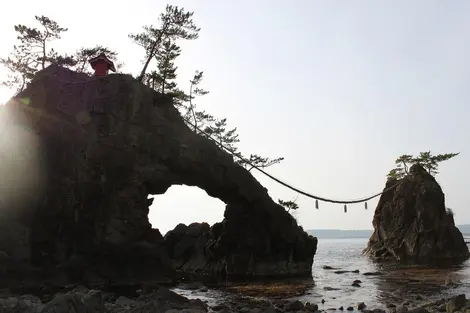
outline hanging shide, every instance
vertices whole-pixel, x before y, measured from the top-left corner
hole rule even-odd
[[[344,212],[347,213],[347,206],[345,203],[344,208]]]
[[[318,209],[319,209],[319,203],[317,199],[315,201],[315,208]]]
[[[365,202],[365,208],[367,211],[368,207],[367,202]]]

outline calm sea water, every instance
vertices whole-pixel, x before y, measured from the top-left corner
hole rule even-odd
[[[262,298],[281,298],[298,299],[305,302],[317,303],[323,309],[354,306],[359,302],[365,302],[369,307],[378,308],[383,307],[390,303],[398,305],[407,302],[417,305],[452,294],[470,292],[470,262],[449,268],[413,267],[398,266],[394,264],[378,265],[361,254],[367,243],[367,239],[360,239],[320,239],[313,267],[313,280],[287,280],[272,282],[229,283],[224,286],[214,289],[210,288],[208,292],[189,291],[174,289],[179,293],[192,298],[201,298],[215,304],[236,294],[242,294]],[[332,270],[322,269],[326,264],[336,269],[350,271],[359,270],[359,273],[347,273],[337,274]],[[363,276],[364,272],[382,272],[382,276]],[[361,287],[355,287],[351,286],[354,280],[361,280]],[[325,303],[321,304],[323,298]]]

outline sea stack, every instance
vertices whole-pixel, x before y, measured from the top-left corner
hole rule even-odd
[[[386,182],[385,192],[381,196],[374,215],[373,222],[374,232],[369,241],[364,253],[378,260],[396,260],[419,264],[443,261],[461,262],[470,256],[468,248],[460,231],[455,225],[452,211],[446,208],[444,194],[440,186],[432,175],[427,172],[421,165],[415,164],[410,169],[409,174],[400,180],[392,179]]]

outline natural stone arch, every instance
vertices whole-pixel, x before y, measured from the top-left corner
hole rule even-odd
[[[34,218],[30,225],[32,258],[40,265],[45,258],[52,263],[62,262],[75,252],[90,258],[105,254],[101,259],[110,260],[109,251],[124,253],[122,247],[138,246],[140,250],[157,251],[162,237],[151,228],[147,218],[150,202],[147,195],[164,193],[171,185],[197,186],[227,204],[223,221],[211,227],[207,233],[207,242],[198,256],[197,266],[192,265],[185,270],[209,274],[225,274],[234,276],[259,275],[310,275],[317,242],[315,238],[308,236],[289,214],[269,197],[266,189],[246,170],[233,162],[232,156],[219,148],[211,141],[193,132],[187,127],[170,99],[146,87],[128,75],[111,75],[96,80],[57,66],[51,66],[37,74],[29,86],[16,99],[28,98],[30,103],[27,107],[16,101],[9,102],[3,113],[16,117],[16,122],[27,126],[40,137],[47,178],[44,196],[33,211]]]

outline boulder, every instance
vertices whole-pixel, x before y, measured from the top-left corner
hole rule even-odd
[[[188,128],[170,98],[146,87],[129,75],[116,74],[95,78],[54,65],[38,73],[26,89],[0,109],[0,118],[5,131],[15,132],[16,142],[0,142],[0,152],[8,157],[9,168],[3,170],[3,177],[15,177],[1,191],[0,225],[18,225],[14,227],[0,227],[1,240],[0,249],[12,257],[27,261],[35,266],[51,268],[59,264],[68,269],[69,276],[86,277],[92,272],[111,279],[119,275],[127,279],[150,278],[172,275],[174,266],[184,271],[227,276],[261,276],[310,275],[317,244],[316,238],[308,235],[285,210],[271,199],[266,190],[248,171],[235,163],[232,156],[219,148],[215,143]],[[148,222],[148,212],[152,201],[147,195],[163,194],[171,185],[197,186],[226,203],[224,220],[211,227],[206,224],[178,228],[163,238]],[[78,255],[85,261],[69,262]]]
[[[373,222],[374,232],[370,238],[364,253],[376,259],[389,259],[415,263],[426,263],[443,260],[461,262],[469,257],[469,250],[459,229],[455,226],[452,212],[446,209],[444,193],[434,177],[427,172],[421,165],[415,164],[410,169],[410,173],[400,180],[389,180],[386,185],[385,191],[381,196],[374,215]]]

